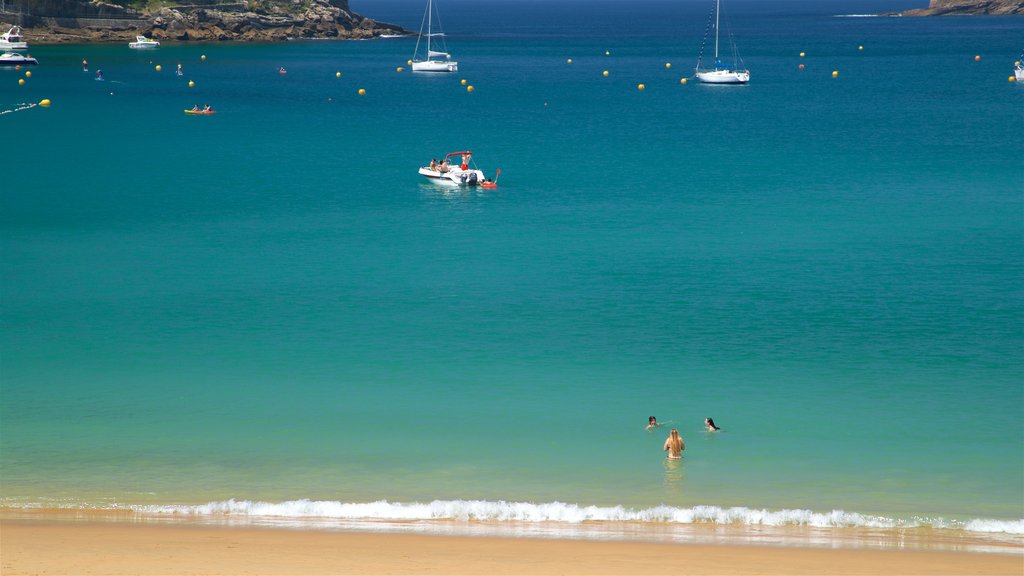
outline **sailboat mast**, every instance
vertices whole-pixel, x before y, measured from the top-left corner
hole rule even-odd
[[[720,0],[716,0],[716,13],[715,28],[716,32],[715,45],[715,65],[717,69],[718,63],[719,41],[719,20]]]
[[[428,0],[428,24],[427,47],[427,54],[426,61],[430,61],[431,59],[430,53],[431,49],[431,38],[432,34],[431,30],[432,22],[432,0]]]

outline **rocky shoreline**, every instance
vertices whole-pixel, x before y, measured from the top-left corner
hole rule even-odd
[[[928,8],[909,10],[897,14],[901,16],[931,16],[964,15],[1024,15],[1024,0],[930,0]]]
[[[300,39],[368,39],[387,35],[410,34],[400,26],[379,22],[350,12],[347,0],[308,0],[301,11],[292,14],[284,10],[252,10],[249,2],[227,5],[163,8],[144,15],[115,5],[102,5],[98,11],[94,3],[86,9],[46,14],[19,14],[17,23],[7,14],[0,14],[1,25],[21,24],[26,38],[33,45],[132,42],[137,35],[144,35],[163,42],[272,42]]]

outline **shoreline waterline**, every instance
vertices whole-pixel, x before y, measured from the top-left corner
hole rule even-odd
[[[975,520],[964,522],[933,518],[903,521],[844,512],[818,513],[807,510],[757,510],[708,506],[681,509],[664,506],[643,510],[575,506],[556,502],[543,504],[469,501],[440,501],[405,504],[382,501],[367,503],[316,502],[305,500],[276,503],[229,500],[202,505],[10,506],[0,507],[0,520],[113,523],[134,525],[147,524],[236,528],[268,528],[304,531],[434,535],[442,536],[633,542],[870,550],[907,550],[1024,555],[1024,534],[1019,530],[1024,521]]]

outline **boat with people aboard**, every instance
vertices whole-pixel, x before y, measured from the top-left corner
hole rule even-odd
[[[733,67],[722,63],[719,58],[720,1],[715,0],[714,13],[714,29],[715,33],[714,56],[714,68],[702,68],[702,62],[704,46],[707,40],[707,31],[703,40],[695,72],[696,78],[703,83],[714,84],[747,84],[750,79],[750,73],[748,69],[744,68],[735,44],[730,35],[730,40],[733,50]],[[710,30],[710,15],[709,18],[709,26]]]
[[[37,59],[33,57],[11,52],[0,54],[0,66],[12,66],[33,65],[37,65],[38,63]]]
[[[13,26],[8,31],[0,36],[0,50],[28,50],[28,45],[22,35],[22,29],[18,26]]]
[[[446,45],[443,32],[433,33],[433,21],[436,10],[433,4],[433,0],[428,0],[426,11],[422,21],[413,57],[410,61],[413,72],[436,72],[449,73],[458,71],[458,62],[452,60]],[[439,38],[442,51],[433,51],[432,40],[435,36]],[[420,49],[421,41],[425,38],[425,56],[420,57]],[[427,34],[423,34],[424,24],[425,22]],[[438,16],[438,27],[440,30],[440,20]]]
[[[473,153],[469,151],[458,151],[446,154],[439,163],[435,158],[431,161],[430,165],[419,168],[419,174],[436,183],[447,185],[460,185],[471,186],[482,185],[486,187],[490,187],[491,180],[485,177],[484,173],[475,167],[472,158]],[[458,165],[452,162],[453,157],[459,159]],[[474,166],[470,167],[471,162]]]
[[[136,36],[136,41],[129,43],[129,47],[137,49],[151,48],[155,48],[160,46],[160,42],[149,38],[143,35]]]
[[[202,108],[198,108],[200,106],[196,105],[191,109],[187,109],[183,112],[188,115],[209,115],[216,114],[216,111],[212,109],[208,104]]]

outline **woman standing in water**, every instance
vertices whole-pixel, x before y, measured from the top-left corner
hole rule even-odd
[[[664,444],[664,449],[668,454],[668,459],[681,459],[681,454],[685,447],[683,440],[679,434],[678,429],[673,428],[670,433]]]

